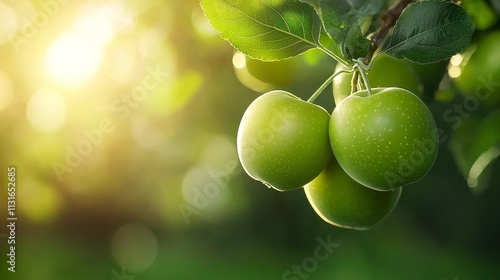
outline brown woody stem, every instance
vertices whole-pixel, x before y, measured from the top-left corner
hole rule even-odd
[[[404,9],[411,3],[416,0],[400,0],[395,3],[387,10],[381,13],[379,19],[381,22],[381,26],[375,31],[371,37],[370,42],[370,47],[369,52],[364,59],[363,64],[368,65],[372,59],[375,52],[379,47],[382,42],[387,35],[389,31],[395,24]]]

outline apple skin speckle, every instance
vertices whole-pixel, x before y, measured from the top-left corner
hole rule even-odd
[[[427,107],[417,96],[406,90],[399,88],[373,88],[371,97],[366,90],[358,92],[341,101],[332,113],[329,132],[332,149],[340,165],[354,180],[367,187],[381,191],[387,191],[416,182],[423,178],[433,165],[438,152],[437,129],[433,116]]]
[[[243,115],[239,128],[237,138],[237,144],[238,154],[243,167],[249,176],[279,191],[285,191],[300,188],[318,176],[328,163],[332,155],[328,132],[330,116],[326,110],[319,106],[302,100],[288,92],[277,90],[262,95],[251,103]]]

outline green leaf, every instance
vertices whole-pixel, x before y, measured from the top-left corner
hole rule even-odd
[[[320,45],[331,52],[332,53],[339,57],[342,57],[342,55],[339,47],[335,41],[323,30],[323,32],[321,32],[320,39]]]
[[[319,41],[321,29],[321,20],[312,6],[307,3],[291,0],[201,0],[201,5],[207,18],[215,29],[219,31],[220,35],[243,53],[251,57],[266,61],[279,60],[295,56],[311,48],[319,47]]]
[[[370,45],[369,41],[362,30],[362,25],[367,16],[371,16],[379,13],[384,3],[384,0],[320,0],[320,15],[323,21],[325,29],[328,33],[337,43],[341,49],[343,55],[348,58],[354,58],[363,57],[367,54]]]
[[[462,50],[470,43],[474,30],[471,18],[463,8],[453,3],[445,2],[424,1],[413,4],[406,8],[396,23],[393,34],[389,39],[389,44],[384,48],[384,52],[393,57],[401,59],[405,58],[411,61],[419,63],[434,63],[449,58]]]
[[[344,43],[345,48],[342,49],[346,56],[350,58],[354,58],[365,57],[369,51],[370,45],[370,41],[362,34],[360,26],[356,24],[351,28],[350,28]]]
[[[315,9],[319,7],[319,1],[321,0],[298,0],[301,2],[308,3],[312,5]]]

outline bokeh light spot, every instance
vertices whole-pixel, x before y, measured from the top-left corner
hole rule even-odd
[[[455,66],[459,66],[462,62],[463,60],[463,55],[461,54],[457,54],[453,56],[450,60],[451,65]]]
[[[214,134],[211,138],[206,141],[206,145],[203,151],[200,155],[200,163],[207,165],[209,165],[222,170],[226,169],[228,165],[239,165],[239,161],[237,151],[235,144],[236,140],[231,138],[224,134]]]
[[[146,118],[142,117],[138,117],[133,120],[132,125],[132,131],[135,141],[143,148],[151,150],[154,150],[161,147],[162,141],[162,135],[160,131],[149,122]]]
[[[235,68],[240,69],[244,68],[246,65],[246,58],[244,54],[240,52],[236,52],[233,57],[232,61]]]
[[[56,130],[64,124],[66,116],[66,105],[60,94],[50,89],[42,89],[31,97],[28,103],[26,112],[28,121],[36,129],[45,132],[51,132]]]
[[[62,199],[60,194],[57,189],[50,185],[48,185],[39,181],[29,179],[22,183],[23,187],[17,188],[18,192],[18,196],[24,198],[19,200],[19,209],[23,214],[23,216],[33,221],[42,223],[43,222],[47,222],[53,220],[59,212],[62,204]]]
[[[461,71],[462,72],[460,67],[456,66],[451,66],[450,68],[449,66],[448,73],[451,78],[457,78],[461,75]]]
[[[231,175],[223,170],[219,170],[211,166],[201,165],[192,166],[185,175],[182,182],[182,192],[185,202],[197,209],[202,211],[203,218],[212,218],[217,219],[222,218],[230,211],[229,209],[231,196],[228,187]],[[224,175],[219,177],[219,173]]]
[[[120,266],[133,273],[137,273],[146,270],[155,260],[158,253],[158,241],[154,234],[147,228],[138,224],[130,223],[124,225],[117,230],[112,241],[112,254],[116,263]]]

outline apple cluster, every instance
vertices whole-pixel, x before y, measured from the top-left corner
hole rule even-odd
[[[250,104],[242,118],[237,137],[238,154],[244,170],[253,178],[278,191],[285,191],[303,188],[307,198],[316,213],[325,221],[339,227],[362,230],[369,229],[389,215],[399,200],[403,186],[419,181],[426,175],[434,163],[438,152],[437,129],[432,114],[418,96],[405,89],[396,87],[380,87],[356,92],[338,101],[331,115],[321,106],[303,100],[288,92],[280,90],[271,91],[260,96]]]

